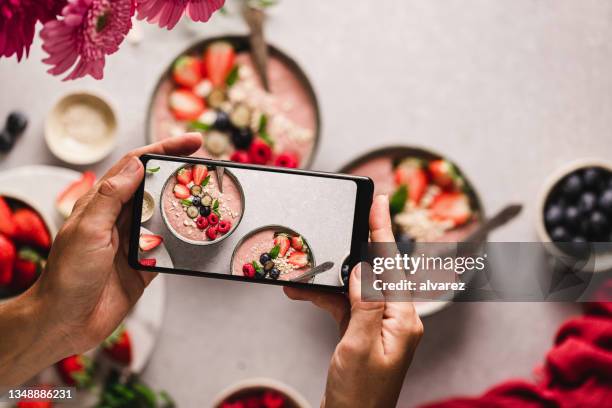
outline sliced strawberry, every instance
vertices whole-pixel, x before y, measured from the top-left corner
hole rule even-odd
[[[300,236],[294,236],[292,237],[291,238],[291,247],[295,249],[296,250],[300,251],[302,250],[304,246],[304,242],[302,237]]]
[[[82,174],[80,179],[72,183],[64,190],[57,197],[55,205],[57,210],[66,218],[70,215],[77,200],[87,193],[94,185],[96,178],[95,174],[91,171],[87,171]]]
[[[151,234],[141,234],[139,241],[139,246],[142,251],[149,251],[155,248],[161,244],[163,240],[162,236]]]
[[[198,164],[193,167],[193,180],[194,184],[199,185],[201,185],[204,180],[207,177],[208,173],[208,169],[206,165]]]
[[[229,42],[219,41],[211,44],[204,53],[204,65],[209,79],[214,87],[224,86],[227,76],[233,68],[235,60],[235,51],[233,47]]]
[[[6,202],[3,197],[0,196],[0,234],[3,234],[9,237],[11,237],[15,234],[16,228],[13,218],[13,214],[10,208]]]
[[[92,363],[90,359],[83,355],[74,355],[63,359],[56,363],[56,368],[62,379],[65,383],[72,386],[85,387],[91,383],[92,377]]]
[[[288,250],[290,246],[290,241],[287,235],[283,234],[280,234],[275,237],[274,241],[274,245],[278,245],[279,247],[279,252],[278,256],[280,257],[284,257]]]
[[[23,400],[18,402],[17,401],[16,408],[52,408],[53,406],[52,402],[50,401],[38,400]]]
[[[432,219],[442,221],[452,221],[454,226],[458,226],[463,224],[469,220],[472,214],[468,197],[464,194],[460,192],[442,192],[434,198],[430,208],[430,212]]]
[[[193,181],[193,176],[192,169],[190,168],[181,168],[177,173],[177,174],[176,178],[179,183],[186,186]]]
[[[426,173],[418,161],[412,160],[409,159],[401,163],[395,170],[395,180],[397,185],[406,185],[408,189],[408,197],[414,204],[418,204],[426,191],[428,184],[428,179]]]
[[[32,249],[27,247],[23,247],[18,252],[14,267],[14,274],[11,285],[15,290],[20,291],[28,289],[36,280],[41,272],[43,259],[37,252]]]
[[[184,185],[180,184],[176,184],[173,190],[174,196],[179,199],[186,199],[190,197],[191,193],[189,189]]]
[[[291,254],[287,260],[287,262],[288,262],[298,268],[302,268],[308,264],[308,256],[305,252],[297,251]]]
[[[36,246],[45,249],[49,249],[51,244],[51,237],[41,217],[33,210],[24,208],[16,210],[12,217],[17,227],[14,237],[15,241],[23,244]]]
[[[132,360],[132,346],[129,334],[122,324],[113,334],[107,338],[103,344],[103,350],[109,357],[118,363],[125,365],[129,365]]]
[[[186,121],[196,120],[204,111],[206,106],[202,98],[199,97],[187,89],[177,89],[172,91],[169,97],[169,106],[174,116],[177,120]]]
[[[202,78],[202,64],[201,60],[192,56],[180,56],[174,64],[172,73],[174,81],[179,85],[191,88],[198,84]]]
[[[9,240],[6,236],[0,234],[0,287],[8,286],[11,282],[13,277],[14,264],[16,256],[16,250],[13,242]]]
[[[440,187],[444,189],[452,188],[457,185],[460,181],[460,177],[454,165],[446,160],[441,159],[429,162],[428,169],[430,174],[433,182]]]
[[[156,265],[156,259],[154,258],[149,258],[145,259],[141,259],[140,258],[139,263],[141,266],[150,267],[155,267]]]

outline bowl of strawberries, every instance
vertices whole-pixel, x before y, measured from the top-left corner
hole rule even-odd
[[[311,408],[310,404],[296,391],[290,387],[278,381],[266,378],[254,378],[241,381],[225,389],[216,397],[211,405],[215,408],[246,408],[250,407],[273,408]]]
[[[202,133],[203,143],[196,156],[247,163],[295,168],[307,168],[312,163],[320,135],[320,114],[317,100],[311,84],[297,63],[284,52],[270,45],[267,67],[268,88],[263,87],[251,58],[249,39],[245,36],[221,36],[207,39],[197,42],[179,54],[164,72],[156,85],[149,107],[146,133],[150,143],[191,131]]]
[[[5,298],[17,295],[32,286],[45,267],[55,229],[52,222],[26,198],[8,192],[4,193],[0,192],[0,298]]]

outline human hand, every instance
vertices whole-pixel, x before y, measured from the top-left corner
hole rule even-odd
[[[351,273],[348,299],[341,295],[313,291],[308,289],[284,288],[288,297],[297,300],[307,300],[328,311],[337,322],[340,329],[341,339],[334,352],[331,360],[322,407],[390,407],[395,406],[409,365],[418,343],[423,333],[423,326],[412,302],[365,301],[361,300],[361,266],[357,265]],[[394,242],[390,219],[388,198],[384,196],[376,196],[370,212],[370,237],[373,242]]]
[[[20,383],[44,367],[66,356],[83,352],[94,347],[104,340],[121,322],[154,277],[155,273],[134,271],[127,262],[131,221],[131,199],[144,177],[144,168],[138,157],[146,153],[177,155],[187,155],[197,150],[201,144],[201,134],[189,134],[169,139],[132,151],[111,168],[85,196],[78,200],[71,215],[57,235],[50,252],[46,269],[35,284],[25,293],[0,309],[0,329],[9,329],[16,320],[14,314],[27,314],[28,325],[21,324],[19,340],[12,341],[5,337],[0,343],[0,351],[11,350],[13,361],[7,359],[0,367],[0,384]]]

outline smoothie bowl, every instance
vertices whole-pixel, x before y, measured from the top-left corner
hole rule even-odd
[[[203,146],[194,156],[257,164],[290,167],[309,167],[315,151],[319,135],[320,123],[319,109],[314,92],[306,76],[292,59],[273,46],[269,46],[268,76],[270,91],[265,90],[256,74],[249,50],[249,42],[246,36],[224,36],[205,40],[197,43],[180,54],[162,76],[157,85],[150,103],[147,124],[147,133],[150,143],[190,131],[201,131],[203,138]]]
[[[483,210],[480,200],[471,184],[457,165],[437,153],[419,148],[405,147],[387,147],[369,153],[354,160],[342,168],[340,172],[370,177],[375,183],[375,194],[385,194],[389,196],[390,206],[395,237],[398,243],[409,242],[460,242],[478,226],[483,216]]]
[[[277,225],[268,225],[256,229],[247,234],[237,245],[231,258],[231,274],[255,279],[292,280],[307,272],[315,266],[315,261],[311,248],[304,237],[292,229]],[[312,282],[314,277],[303,281]]]
[[[165,225],[176,238],[193,245],[208,245],[217,244],[232,234],[242,219],[245,203],[244,192],[237,178],[227,169],[223,172],[221,190],[217,172],[214,167],[201,164],[183,166],[176,170],[166,181],[162,189],[160,203],[160,209]]]

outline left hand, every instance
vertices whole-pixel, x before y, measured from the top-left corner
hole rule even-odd
[[[144,168],[138,157],[146,153],[177,155],[191,154],[201,146],[200,134],[187,134],[138,149],[128,154],[106,173],[88,194],[78,200],[72,213],[58,234],[51,249],[46,269],[37,282],[27,292],[0,308],[0,330],[3,338],[0,342],[0,355],[9,350],[14,359],[3,360],[0,364],[0,384],[19,384],[49,364],[69,355],[85,352],[102,342],[121,322],[154,277],[154,273],[135,271],[128,265],[127,256],[131,224],[131,199],[144,177]],[[29,313],[27,323],[18,328],[23,331],[12,339],[5,336],[5,329],[11,330],[12,314]]]

